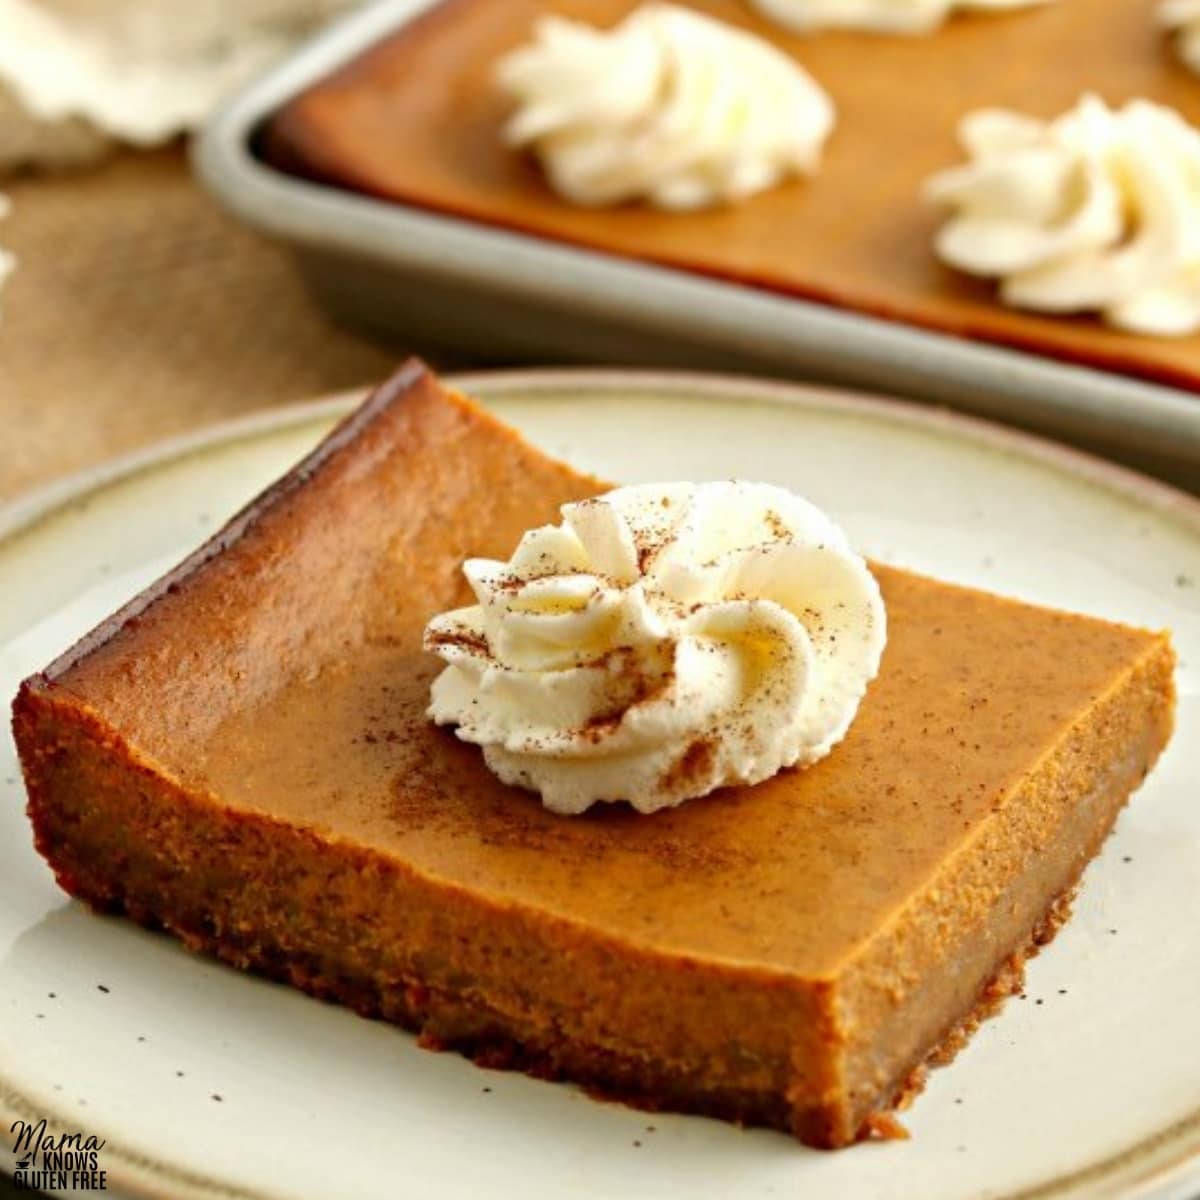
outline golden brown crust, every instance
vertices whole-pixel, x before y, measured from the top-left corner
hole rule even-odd
[[[949,1065],[967,1044],[983,1022],[1000,1014],[1007,1000],[1023,993],[1026,963],[1051,942],[1070,917],[1072,904],[1079,884],[1075,882],[1052,902],[1024,944],[1007,957],[982,989],[974,1006],[960,1019],[955,1022],[901,1081],[888,1106],[870,1114],[860,1128],[857,1140],[905,1138],[909,1136],[895,1115],[909,1108],[924,1089],[930,1070]]]

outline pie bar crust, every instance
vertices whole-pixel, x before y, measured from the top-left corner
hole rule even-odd
[[[663,213],[642,205],[596,210],[576,207],[552,193],[533,161],[503,144],[502,129],[512,106],[492,83],[495,63],[504,52],[528,39],[537,15],[550,11],[608,28],[638,6],[635,0],[444,0],[353,63],[294,99],[269,121],[260,142],[267,159],[286,170],[366,193],[635,260],[649,261],[928,328],[1193,389],[1200,388],[1200,334],[1176,339],[1133,335],[1108,328],[1095,318],[1046,316],[1004,308],[993,283],[970,278],[937,262],[932,240],[943,215],[922,200],[922,185],[932,173],[965,160],[955,132],[960,117],[979,107],[1004,107],[1048,119],[1074,106],[1083,92],[1098,91],[1113,105],[1140,96],[1197,118],[1197,81],[1181,63],[1154,17],[1158,0],[1069,0],[1003,13],[959,13],[930,37],[889,37],[866,33],[790,34],[754,14],[744,0],[688,0],[688,5],[769,39],[797,58],[834,100],[838,120],[815,176],[779,186],[735,206],[688,214]]]
[[[468,598],[459,565],[467,555],[506,556],[526,528],[557,519],[559,505],[605,488],[546,456],[411,362],[301,463],[195,554],[21,687],[13,713],[36,843],[68,893],[177,935],[190,946],[419,1031],[425,1044],[458,1048],[486,1063],[571,1079],[641,1104],[775,1126],[815,1146],[840,1146],[889,1126],[882,1115],[918,1080],[921,1063],[957,1044],[1062,914],[1061,903],[1169,737],[1173,711],[1173,655],[1168,636],[1057,612],[876,565],[890,619],[883,666],[844,742],[818,765],[643,818],[622,805],[564,819],[489,774],[478,749],[431,725],[424,712],[438,661],[420,650],[427,618]]]

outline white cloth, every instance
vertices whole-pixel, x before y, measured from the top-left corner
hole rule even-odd
[[[353,0],[206,0],[202,3],[181,3],[176,0],[0,0],[0,170],[23,165],[67,166],[94,158],[114,141],[144,146],[156,144],[195,127],[224,95],[282,54],[299,38]]]

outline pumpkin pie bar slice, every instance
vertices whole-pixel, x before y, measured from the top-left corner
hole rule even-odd
[[[845,740],[820,764],[644,817],[621,805],[565,819],[491,775],[478,752],[424,716],[438,662],[420,649],[428,617],[467,600],[459,566],[467,555],[507,556],[525,528],[555,520],[562,503],[598,493],[605,485],[550,459],[412,362],[216,537],[21,688],[13,710],[36,844],[69,894],[174,934],[191,947],[418,1031],[427,1045],[457,1048],[485,1063],[571,1079],[640,1104],[774,1126],[816,1146],[839,1147],[878,1129],[929,1060],[954,1048],[1056,926],[1082,871],[1170,736],[1174,659],[1168,636],[1045,609],[878,565],[891,630],[882,666]]]

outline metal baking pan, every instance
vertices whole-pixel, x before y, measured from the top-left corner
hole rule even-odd
[[[241,219],[293,247],[306,282],[336,317],[409,348],[448,350],[458,361],[589,361],[731,369],[820,380],[935,402],[1046,433],[1138,465],[1200,492],[1200,395],[928,331],[662,267],[618,258],[293,178],[266,165],[253,154],[253,136],[260,123],[289,99],[428,8],[436,0],[382,0],[337,23],[224,105],[194,144],[194,161],[202,181]]]

